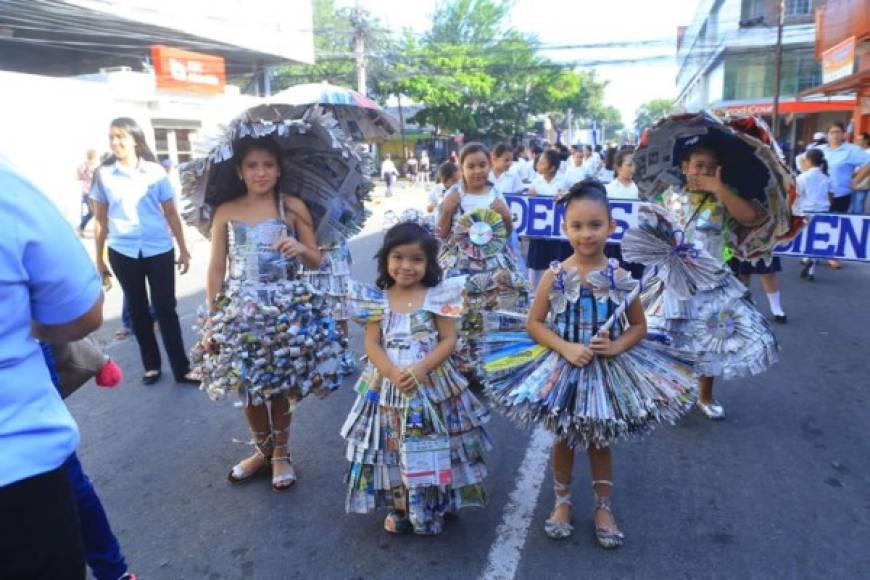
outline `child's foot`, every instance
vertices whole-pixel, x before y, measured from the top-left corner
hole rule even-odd
[[[384,527],[385,531],[392,534],[401,535],[408,534],[413,530],[409,518],[405,512],[400,510],[394,510],[389,512],[384,521]]]
[[[545,522],[544,528],[546,535],[552,539],[564,539],[569,537],[573,533],[572,516],[572,505],[569,485],[554,480],[555,506],[549,517]]]
[[[258,473],[270,461],[273,450],[272,445],[271,434],[267,431],[265,432],[253,432],[255,449],[254,453],[234,466],[228,475],[228,480],[232,483],[239,483],[249,479]]]
[[[599,545],[605,549],[613,549],[624,545],[624,535],[618,528],[612,513],[611,501],[611,497],[602,497],[595,491],[594,491],[595,507],[595,515],[594,515],[596,539]],[[593,482],[593,489],[595,490],[595,486],[601,486],[612,487],[612,482],[605,480],[597,480]]]
[[[725,416],[724,408],[717,400],[703,401],[699,399],[697,403],[698,407],[707,418],[713,420],[723,420]]]
[[[288,444],[289,434],[287,430],[276,431],[272,431],[273,451],[271,460],[272,468],[272,487],[274,491],[285,491],[294,485],[297,479],[292,460],[289,454]]]

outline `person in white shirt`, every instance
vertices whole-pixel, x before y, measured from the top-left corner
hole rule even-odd
[[[615,176],[615,160],[617,153],[617,149],[614,147],[608,147],[604,156],[603,169],[599,172],[598,179],[601,183],[607,184],[614,180]]]
[[[489,181],[501,195],[508,195],[521,193],[527,189],[516,173],[511,171],[513,160],[513,153],[508,145],[504,143],[500,143],[491,151],[491,170],[489,176]]]
[[[394,180],[398,173],[397,169],[391,158],[390,154],[385,154],[381,167],[381,175],[385,183],[386,192],[385,197],[392,197],[392,187]]]
[[[429,194],[427,204],[427,212],[434,215],[434,221],[437,223],[442,202],[448,193],[452,190],[459,180],[459,170],[457,165],[449,161],[440,164],[437,175],[435,185]]]
[[[607,194],[608,198],[615,199],[624,199],[639,200],[639,191],[637,186],[633,179],[634,172],[633,155],[633,151],[628,149],[623,149],[616,154],[614,163],[616,175],[615,179],[606,185]]]
[[[583,178],[590,177],[595,179],[599,179],[599,174],[603,168],[603,164],[601,158],[593,149],[591,145],[583,145],[583,156],[584,160],[582,165],[584,174]]]
[[[428,185],[430,182],[430,159],[428,155],[428,152],[424,149],[421,154],[419,164],[420,174],[420,182],[424,185]]]
[[[571,149],[571,156],[568,162],[567,168],[564,175],[566,180],[572,185],[582,180],[586,177],[583,165],[583,154],[582,150],[579,146],[575,145]]]
[[[528,156],[528,147],[521,145],[517,148],[514,162],[511,167],[511,171],[525,184],[529,184],[534,177],[534,172],[533,165]]]
[[[798,176],[796,181],[797,199],[793,208],[794,215],[805,216],[809,213],[830,211],[830,179],[828,175],[824,153],[818,148],[807,150],[803,155],[808,168]],[[800,277],[811,281],[815,279],[815,274],[817,259],[805,258],[801,260],[802,266]]]
[[[561,159],[558,151],[553,149],[546,149],[538,158],[536,166],[538,174],[529,187],[528,196],[543,196],[557,198],[566,193],[572,185],[566,180],[564,176],[557,173]],[[572,255],[573,251],[569,243],[565,240],[553,238],[547,239],[530,239],[527,263],[532,287],[537,288],[541,278],[549,267],[552,261],[563,261]]]

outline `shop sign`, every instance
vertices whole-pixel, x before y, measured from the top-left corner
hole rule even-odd
[[[155,44],[152,48],[152,56],[157,88],[179,92],[185,92],[203,94],[223,94],[225,86],[225,63],[222,57],[194,52]]]
[[[822,53],[822,83],[826,84],[848,76],[855,72],[855,64],[856,38],[852,36],[832,47]]]

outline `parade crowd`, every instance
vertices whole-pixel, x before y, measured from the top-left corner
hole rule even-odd
[[[3,357],[0,405],[0,578],[84,578],[86,562],[97,579],[133,578],[95,490],[75,456],[79,432],[62,399],[92,377],[107,387],[121,382],[121,371],[87,336],[101,326],[103,293],[116,280],[124,294],[130,329],[138,345],[143,368],[122,370],[151,386],[163,379],[156,323],[175,383],[198,385],[212,400],[239,399],[251,436],[251,452],[228,470],[227,481],[242,485],[264,470],[278,494],[298,484],[290,433],[292,417],[352,377],[357,397],[338,434],[345,440],[346,512],[385,511],[383,529],[390,534],[440,535],[460,509],[487,505],[485,453],[495,445],[485,426],[495,411],[522,425],[552,431],[553,506],[542,532],[557,541],[569,538],[580,516],[572,501],[575,452],[585,451],[590,465],[595,543],[608,550],[627,542],[615,518],[614,442],[648,436],[656,425],[673,425],[695,406],[712,421],[725,419],[725,406],[714,397],[714,382],[758,375],[778,361],[779,347],[768,319],[750,299],[748,277],[760,275],[774,322],[785,323],[772,248],[795,233],[796,218],[820,211],[863,213],[870,163],[866,133],[861,147],[845,142],[842,125],[834,124],[799,157],[796,182],[763,124],[753,121],[728,124],[702,114],[665,120],[635,147],[493,146],[471,142],[435,169],[426,153],[405,168],[411,180],[426,186],[435,177],[425,214],[409,215],[386,230],[375,260],[375,285],[351,279],[348,239],[363,226],[372,181],[366,153],[325,118],[314,116],[277,123],[249,115],[237,121],[208,158],[184,165],[174,185],[132,118],[115,119],[109,128],[111,155],[100,162],[93,153],[79,170],[84,208],[79,234],[94,220],[94,253],[92,259],[50,201],[6,162],[0,164],[0,212],[4,319],[0,323]],[[210,237],[210,255],[196,343],[185,346],[176,308],[175,273],[187,273],[190,262],[182,220],[196,225]],[[518,240],[506,195],[547,196],[560,208],[562,238]],[[320,131],[334,150],[304,169],[357,184],[349,194],[324,201],[298,185],[299,143]],[[607,243],[615,228],[609,199],[646,201],[620,247]],[[696,123],[705,129],[668,142],[674,162],[655,170],[651,152],[657,136]],[[387,197],[394,196],[399,169],[388,156],[380,167]],[[364,352],[351,351],[348,324],[362,326]],[[742,148],[756,152],[751,172],[733,154]],[[816,276],[816,261],[806,260],[800,275],[810,281]],[[81,376],[70,377],[70,346],[75,364],[88,367]]]

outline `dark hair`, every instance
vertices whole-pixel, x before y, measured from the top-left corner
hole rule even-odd
[[[865,132],[860,133],[860,134],[862,141],[869,142],[870,142],[870,133],[866,132]]]
[[[829,131],[831,130],[830,129],[835,127],[839,128],[842,132],[845,132],[846,130],[845,126],[842,122],[838,121],[834,121],[829,125],[828,130]]]
[[[563,216],[567,215],[567,210],[570,204],[575,201],[590,200],[597,202],[603,205],[607,210],[608,219],[611,219],[611,211],[607,197],[607,193],[604,185],[599,181],[593,178],[586,178],[581,181],[573,185],[566,194],[557,200],[557,204],[561,204],[564,208]]]
[[[538,159],[539,161],[541,157],[546,157],[549,165],[554,171],[558,171],[561,161],[562,161],[560,153],[554,149],[547,149],[547,150],[542,151]],[[536,162],[536,170],[537,168],[537,160]]]
[[[423,227],[413,222],[402,222],[390,228],[385,234],[383,244],[376,254],[378,273],[376,284],[379,288],[386,290],[395,285],[395,280],[388,274],[388,261],[390,252],[397,246],[416,243],[420,245],[426,256],[426,271],[422,280],[423,285],[430,288],[436,286],[441,282],[443,273],[437,259],[439,245],[437,240]]]
[[[212,205],[215,209],[221,204],[234,199],[242,197],[248,193],[244,183],[239,177],[238,172],[245,157],[250,153],[257,150],[265,151],[275,158],[279,166],[279,181],[276,185],[276,204],[278,193],[281,188],[280,179],[283,172],[282,161],[282,152],[277,142],[271,137],[254,138],[249,136],[234,141],[233,146],[233,152],[232,163],[225,162],[215,166],[216,170],[212,172],[207,188],[215,192],[212,196],[207,193]]]
[[[492,151],[492,155],[494,158],[498,158],[509,152],[511,152],[511,148],[509,144],[501,142],[497,144]]]
[[[686,152],[682,158],[683,162],[689,162],[692,156],[699,154],[707,154],[713,157],[717,164],[720,164],[720,161],[718,152],[712,148],[702,143],[693,147]]]
[[[587,151],[591,153],[594,151],[593,147],[591,145],[585,144],[583,146],[582,144],[582,149],[584,152]]]
[[[127,117],[114,118],[110,123],[110,128],[115,128],[120,129],[128,134],[133,138],[135,145],[135,153],[137,158],[152,162],[157,162],[157,159],[147,143],[144,132],[134,119]],[[117,159],[115,155],[112,155],[103,162],[104,165],[112,165]]]
[[[806,151],[804,155],[806,160],[813,166],[820,167],[825,174],[828,175],[828,165],[824,154],[819,148],[814,148]]]
[[[437,175],[436,179],[438,183],[443,183],[447,180],[452,178],[457,174],[459,170],[456,164],[448,161],[440,165],[437,171]]]
[[[615,163],[618,153],[617,149],[615,147],[611,147],[606,150],[605,156],[605,168],[609,171],[613,171],[618,166]]]
[[[614,168],[617,169],[621,167],[625,162],[626,158],[634,154],[634,149],[624,148],[619,150],[615,158]]]

